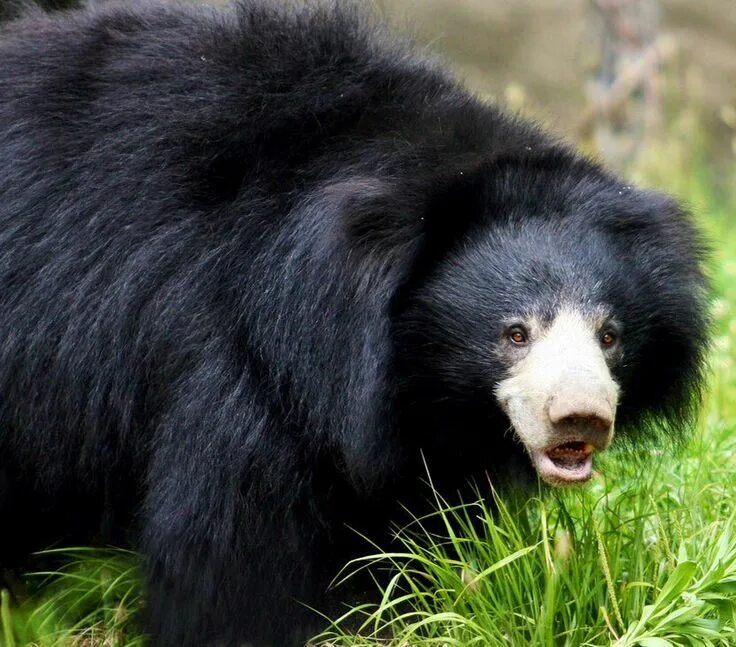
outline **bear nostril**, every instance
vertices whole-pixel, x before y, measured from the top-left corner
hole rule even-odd
[[[572,414],[564,417],[552,422],[557,426],[564,427],[572,430],[577,428],[582,431],[587,430],[597,430],[607,432],[611,427],[613,422],[610,416],[604,416],[593,414]]]

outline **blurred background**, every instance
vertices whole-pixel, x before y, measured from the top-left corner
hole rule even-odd
[[[415,34],[419,41],[444,54],[470,86],[487,96],[507,102],[513,108],[530,112],[562,134],[598,149],[610,162],[620,167],[632,161],[678,117],[674,111],[697,111],[698,126],[706,132],[714,162],[727,162],[736,153],[736,2],[732,0],[469,0],[375,0],[379,7],[396,25]]]

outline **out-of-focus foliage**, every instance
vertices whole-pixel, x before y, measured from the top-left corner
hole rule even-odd
[[[396,24],[416,34],[417,40],[446,55],[472,87],[491,97],[503,99],[508,88],[521,89],[540,116],[562,134],[579,140],[581,122],[588,106],[587,85],[600,61],[600,41],[593,24],[595,15],[594,4],[612,4],[612,0],[372,0]],[[708,154],[722,160],[730,155],[732,134],[719,117],[722,105],[736,105],[736,9],[733,0],[708,0],[704,2],[689,0],[659,0],[661,19],[659,46],[668,66],[676,72],[668,81],[673,87],[672,97],[698,99],[701,126],[714,137]]]

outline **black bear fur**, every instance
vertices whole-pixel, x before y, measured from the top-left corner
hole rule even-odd
[[[619,436],[641,443],[655,427],[684,428],[697,400],[706,341],[701,243],[687,215],[668,197],[630,187],[536,127],[474,97],[437,60],[390,33],[352,3],[242,1],[230,8],[156,4],[122,5],[56,15],[33,14],[0,29],[0,517],[13,531],[0,533],[0,561],[20,564],[30,551],[61,542],[129,543],[142,553],[147,563],[148,628],[156,645],[298,645],[315,626],[297,600],[318,606],[328,582],[355,550],[354,528],[378,535],[387,528],[399,502],[420,500],[425,460],[448,493],[479,474],[501,481],[530,466],[492,395],[505,370],[492,350],[500,323],[509,312],[553,310],[561,295],[611,306],[625,326],[625,356],[612,370],[623,391],[618,417]]]

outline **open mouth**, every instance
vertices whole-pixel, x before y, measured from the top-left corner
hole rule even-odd
[[[538,473],[547,482],[554,485],[560,485],[581,483],[590,479],[592,475],[592,456],[595,449],[592,444],[581,441],[571,441],[546,449],[532,451],[532,458]]]

